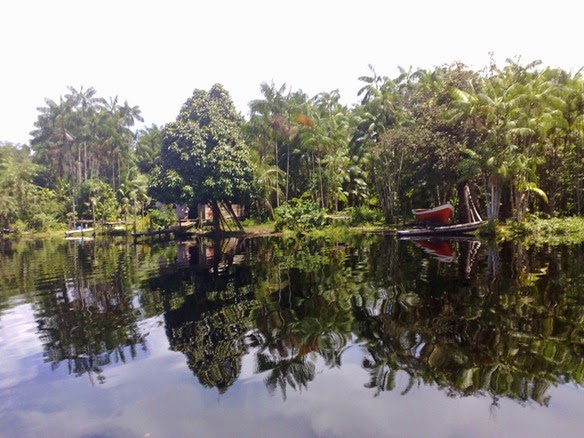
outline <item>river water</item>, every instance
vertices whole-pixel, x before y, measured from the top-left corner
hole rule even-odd
[[[327,239],[299,240],[270,237],[216,241],[201,240],[135,243],[123,240],[51,240],[4,242],[0,252],[0,437],[230,437],[356,437],[579,436],[584,428],[584,246],[527,247],[519,243],[498,243],[472,239],[409,241],[382,234],[368,234],[341,241]]]

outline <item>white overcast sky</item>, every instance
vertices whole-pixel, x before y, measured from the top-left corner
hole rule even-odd
[[[523,64],[539,59],[546,65],[562,68],[573,73],[584,65],[582,18],[583,7],[577,0],[557,0],[545,2],[514,0],[419,0],[415,1],[369,0],[350,1],[300,0],[285,1],[265,0],[150,1],[146,0],[7,0],[0,2],[0,141],[26,143],[45,98],[56,100],[67,92],[67,87],[94,87],[102,98],[118,97],[140,107],[146,124],[162,125],[174,120],[183,102],[197,89],[209,89],[213,83],[221,83],[230,93],[239,111],[248,116],[248,101],[261,97],[259,84],[266,82],[285,83],[312,96],[319,92],[339,89],[344,103],[356,103],[360,76],[369,74],[368,64],[373,65],[378,74],[395,77],[399,67],[428,68],[460,60],[478,71],[487,65],[492,51],[498,64],[503,65],[506,58],[520,56]]]

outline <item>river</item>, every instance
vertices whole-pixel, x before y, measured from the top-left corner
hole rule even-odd
[[[473,238],[446,240],[399,240],[388,234],[363,234],[346,240],[268,237],[242,239],[134,242],[125,239],[4,241],[0,251],[0,436],[5,437],[230,437],[358,437],[578,436],[584,428],[584,249],[582,245],[528,247],[520,243],[496,243]]]

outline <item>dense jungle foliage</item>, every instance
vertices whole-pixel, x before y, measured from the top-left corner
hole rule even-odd
[[[238,114],[226,89],[217,84],[209,91],[195,90],[174,121],[160,127],[153,125],[136,130],[136,122],[143,122],[139,107],[98,97],[96,89],[71,89],[57,101],[46,99],[31,134],[30,145],[0,144],[0,223],[4,229],[43,231],[65,226],[79,219],[111,220],[143,217],[156,201],[190,204],[227,202],[245,204],[249,215],[272,220],[279,207],[312,199],[314,207],[328,212],[380,210],[388,224],[408,219],[410,208],[457,202],[467,183],[489,219],[523,221],[528,213],[550,218],[583,214],[584,176],[584,76],[534,63],[526,65],[508,59],[502,68],[493,63],[480,72],[458,63],[427,70],[403,70],[394,78],[378,75],[372,67],[370,76],[360,77],[359,103],[347,108],[337,90],[310,97],[300,90],[263,82],[260,98],[250,102],[247,120]]]

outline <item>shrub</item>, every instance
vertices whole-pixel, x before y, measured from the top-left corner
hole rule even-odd
[[[157,230],[167,228],[174,224],[177,219],[173,209],[164,206],[160,209],[153,209],[149,211],[150,224],[152,228]]]
[[[60,226],[56,219],[53,217],[44,213],[39,213],[34,215],[28,223],[29,227],[34,231],[43,232],[54,230],[59,228]]]
[[[380,210],[371,208],[367,206],[359,206],[351,209],[350,213],[351,219],[351,225],[357,225],[369,223],[369,224],[382,221],[384,216]]]
[[[275,227],[275,231],[279,232],[286,228],[301,234],[308,232],[312,230],[324,227],[326,224],[325,210],[319,207],[317,203],[312,198],[304,199],[296,199],[275,209],[274,211],[276,218]]]
[[[514,223],[509,227],[511,238],[521,238],[525,242],[540,244],[578,243],[584,241],[584,218],[578,217],[565,217],[563,218],[541,219],[534,218],[518,223]]]

